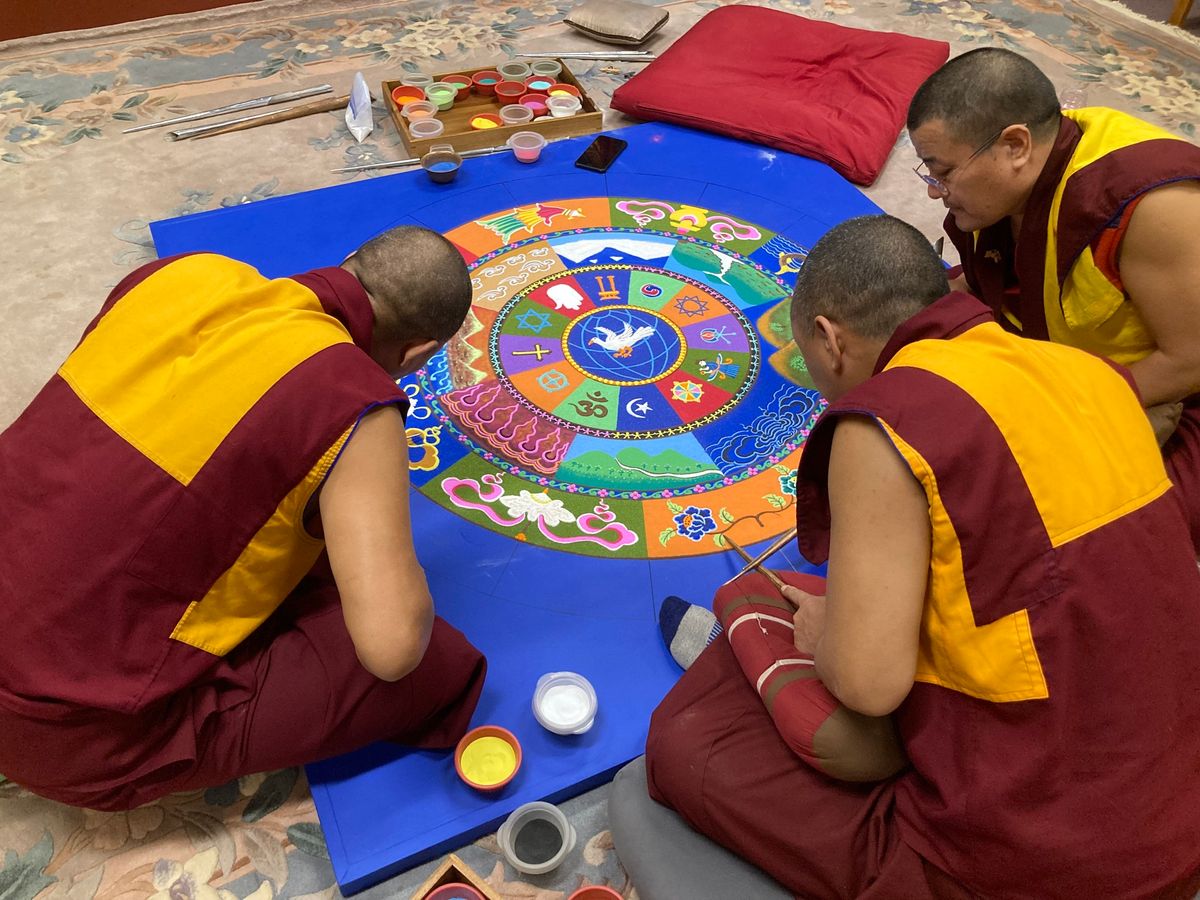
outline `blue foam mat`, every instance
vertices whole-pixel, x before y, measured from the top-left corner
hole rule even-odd
[[[349,894],[491,832],[515,806],[536,799],[559,801],[604,782],[623,764],[643,751],[650,713],[680,674],[657,632],[657,604],[669,593],[703,603],[741,564],[730,552],[676,559],[612,560],[539,548],[473,526],[413,490],[413,517],[418,547],[441,616],[459,628],[489,657],[489,674],[473,724],[496,723],[513,730],[523,745],[524,763],[515,780],[496,795],[477,794],[457,780],[450,752],[412,751],[381,743],[307,768],[338,883]],[[827,166],[811,160],[706,133],[666,125],[639,125],[616,132],[630,145],[606,175],[582,172],[572,165],[592,136],[552,142],[536,166],[521,165],[509,153],[467,160],[454,184],[435,186],[421,172],[401,173],[154,223],[150,227],[160,256],[197,250],[219,252],[252,264],[271,278],[337,263],[366,239],[397,223],[420,224],[445,231],[490,212],[540,200],[603,196],[647,197],[704,206],[764,225],[807,247],[832,224],[854,215],[881,211]],[[539,675],[566,668],[591,679],[600,701],[597,722],[586,735],[556,737],[536,724],[529,703]],[[780,567],[814,571],[790,548],[776,555]]]

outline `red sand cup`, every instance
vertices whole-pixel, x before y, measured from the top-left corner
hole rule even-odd
[[[525,131],[512,134],[507,143],[512,150],[518,161],[524,163],[532,163],[538,160],[543,149],[547,142],[544,136],[536,132]]]
[[[463,883],[456,882],[442,885],[424,896],[421,900],[487,900],[475,888]]]
[[[586,885],[581,887],[569,896],[567,900],[623,900],[622,895],[611,888],[599,885]]]
[[[474,116],[468,123],[472,130],[481,131],[488,130],[501,127],[503,123],[498,115],[488,113]]]
[[[493,791],[501,789],[513,779],[520,767],[522,759],[521,747],[515,736],[506,729],[492,724],[475,728],[465,734],[456,747],[454,761],[457,774],[469,786],[482,791]]]
[[[442,78],[443,82],[453,85],[456,89],[456,102],[466,99],[470,94],[472,87],[472,78],[464,74],[454,74]]]
[[[529,65],[520,61],[509,61],[498,65],[497,70],[506,80],[521,81],[531,74],[531,70]]]
[[[548,98],[542,94],[526,94],[520,98],[519,103],[532,111],[535,116],[543,116],[547,114],[548,110],[546,103]]]
[[[457,96],[457,87],[445,82],[435,82],[425,87],[425,94],[427,99],[435,104],[439,110],[444,111],[451,109]]]
[[[555,80],[544,76],[532,75],[523,80],[528,92],[546,95],[552,85],[556,84]]]
[[[471,79],[473,86],[477,93],[483,96],[490,96],[494,94],[496,84],[503,80],[498,72],[494,70],[484,70],[475,73]]]
[[[411,122],[420,119],[434,116],[437,111],[437,105],[427,100],[419,100],[405,104],[401,109],[401,114]]]
[[[552,97],[554,96],[569,95],[581,99],[581,93],[579,89],[570,84],[562,82],[551,84],[548,90],[548,95]]]
[[[425,140],[441,136],[445,128],[444,123],[430,115],[429,117],[410,119],[409,126],[409,133],[412,138],[418,140]]]
[[[401,85],[393,89],[391,93],[392,100],[398,106],[402,107],[409,103],[425,99],[424,90],[415,86]]]
[[[549,96],[546,101],[546,105],[549,112],[552,117],[570,117],[581,111],[581,101],[577,98],[569,95]]]
[[[499,116],[504,125],[513,126],[518,126],[527,124],[533,120],[534,115],[534,111],[525,105],[519,104],[508,104],[499,109]]]
[[[495,94],[497,98],[502,104],[518,102],[520,98],[526,93],[526,89],[523,83],[518,81],[503,81],[496,84],[495,89]]]

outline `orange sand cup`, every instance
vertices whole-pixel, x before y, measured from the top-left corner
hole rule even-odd
[[[456,772],[465,783],[479,791],[497,791],[510,783],[520,769],[522,754],[520,743],[512,733],[500,726],[486,725],[473,729],[463,736],[456,748],[454,758]]]

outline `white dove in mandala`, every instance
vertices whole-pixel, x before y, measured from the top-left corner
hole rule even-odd
[[[588,343],[595,344],[612,353],[613,357],[622,358],[629,357],[632,353],[634,345],[654,334],[656,328],[652,325],[642,325],[635,330],[628,320],[619,334],[608,328],[597,325],[596,330],[602,333],[603,337],[592,337]]]

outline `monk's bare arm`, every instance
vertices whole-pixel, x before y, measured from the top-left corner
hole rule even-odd
[[[413,546],[409,510],[409,482],[406,432],[403,418],[395,408],[385,407],[366,416],[359,424],[321,490],[320,509],[329,559],[341,598],[346,625],[360,661],[368,671],[380,678],[394,682],[417,667],[430,640],[434,606]]]
[[[919,630],[929,567],[931,541],[927,499],[921,487],[882,429],[873,420],[848,416],[840,421],[834,436],[829,473],[829,488],[832,525],[824,628],[814,653],[817,673],[832,693],[848,708],[868,716],[883,716],[893,711],[910,692],[916,668]]]
[[[1168,185],[1149,192],[1135,208],[1120,249],[1119,270],[1126,291],[1159,348],[1130,367],[1145,406],[1176,402],[1200,390],[1200,200],[1200,182],[1192,181]]]

